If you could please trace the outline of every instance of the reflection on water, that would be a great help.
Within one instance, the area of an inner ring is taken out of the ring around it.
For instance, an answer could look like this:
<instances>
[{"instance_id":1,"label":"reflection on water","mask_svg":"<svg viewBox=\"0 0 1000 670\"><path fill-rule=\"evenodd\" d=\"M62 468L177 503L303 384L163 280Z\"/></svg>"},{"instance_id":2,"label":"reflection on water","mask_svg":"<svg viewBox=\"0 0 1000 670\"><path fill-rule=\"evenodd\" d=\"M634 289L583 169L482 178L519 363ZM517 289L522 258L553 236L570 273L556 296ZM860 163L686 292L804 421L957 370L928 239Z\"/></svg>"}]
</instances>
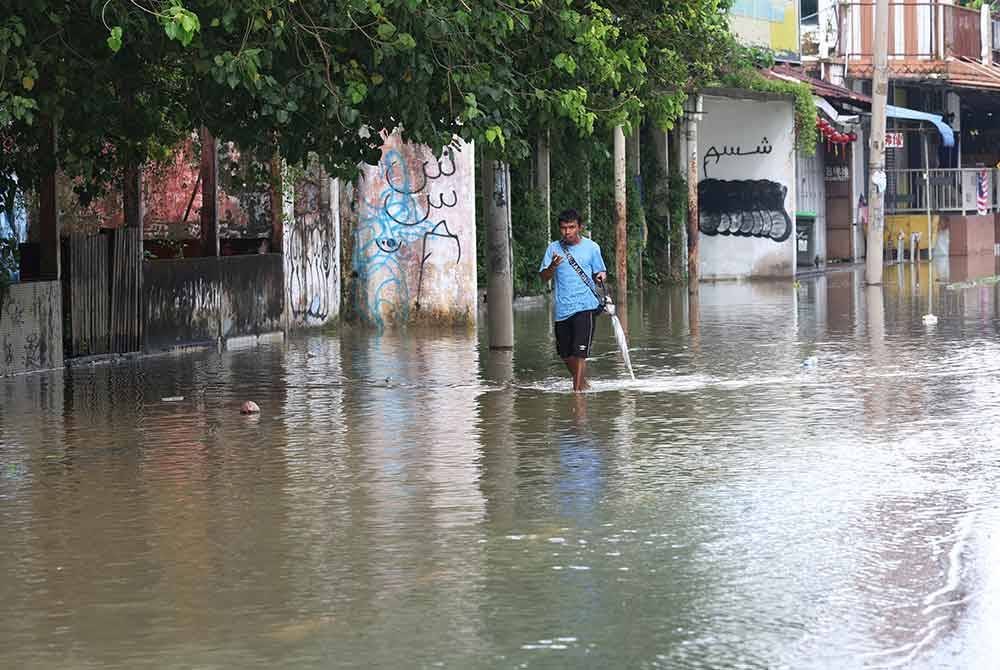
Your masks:
<instances>
[{"instance_id":1,"label":"reflection on water","mask_svg":"<svg viewBox=\"0 0 1000 670\"><path fill-rule=\"evenodd\" d=\"M992 568L1000 559L1000 455L997 449L1000 298L996 284L934 277L924 265L887 268L883 287L868 287L852 271L791 283L706 284L693 304L684 290L649 292L625 305L637 381L627 381L607 319L601 320L594 345L593 392L574 395L552 344L550 315L543 304L517 311L515 352L490 352L481 339L438 335L313 335L263 350L151 358L129 365L87 367L0 381L0 567L3 571L0 667L28 668L346 667L991 668L1000 654L1000 582ZM259 402L262 415L240 416L237 408L246 398ZM936 327L921 323L933 299Z\"/></svg>"}]
</instances>

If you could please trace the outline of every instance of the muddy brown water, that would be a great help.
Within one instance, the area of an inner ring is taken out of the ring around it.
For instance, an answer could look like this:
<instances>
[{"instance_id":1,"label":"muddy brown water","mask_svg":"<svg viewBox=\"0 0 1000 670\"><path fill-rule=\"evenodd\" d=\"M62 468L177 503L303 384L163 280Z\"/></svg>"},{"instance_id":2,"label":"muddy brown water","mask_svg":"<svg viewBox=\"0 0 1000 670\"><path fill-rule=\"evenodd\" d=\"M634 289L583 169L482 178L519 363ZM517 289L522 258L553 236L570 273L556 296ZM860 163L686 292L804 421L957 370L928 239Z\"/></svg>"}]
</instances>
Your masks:
<instances>
[{"instance_id":1,"label":"muddy brown water","mask_svg":"<svg viewBox=\"0 0 1000 670\"><path fill-rule=\"evenodd\" d=\"M685 292L663 289L632 297L626 316L637 382L627 381L606 318L598 327L590 393L574 396L552 346L548 311L544 304L517 309L515 354L490 354L481 336L371 335L348 329L248 351L170 356L0 380L0 668L994 668L1000 655L1000 353L997 285L935 286L936 327L924 326L929 282L923 269L887 270L883 289L869 289L850 271L801 282L703 285L697 306L688 305ZM240 416L239 405L249 398L262 407L260 416Z\"/></svg>"}]
</instances>

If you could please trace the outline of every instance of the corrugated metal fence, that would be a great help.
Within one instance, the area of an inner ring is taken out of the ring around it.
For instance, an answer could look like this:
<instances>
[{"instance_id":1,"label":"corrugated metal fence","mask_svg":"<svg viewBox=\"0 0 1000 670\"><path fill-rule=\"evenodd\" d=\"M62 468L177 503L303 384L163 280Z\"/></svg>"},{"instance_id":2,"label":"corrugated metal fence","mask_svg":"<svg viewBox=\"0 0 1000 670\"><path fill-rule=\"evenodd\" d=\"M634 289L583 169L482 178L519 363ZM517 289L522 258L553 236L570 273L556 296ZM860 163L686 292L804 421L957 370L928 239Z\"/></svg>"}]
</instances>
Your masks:
<instances>
[{"instance_id":1,"label":"corrugated metal fence","mask_svg":"<svg viewBox=\"0 0 1000 670\"><path fill-rule=\"evenodd\" d=\"M70 356L85 356L109 353L110 298L109 291L109 238L105 235L72 235L69 241L69 263L67 268L68 286L67 292L69 329L66 354Z\"/></svg>"},{"instance_id":2,"label":"corrugated metal fence","mask_svg":"<svg viewBox=\"0 0 1000 670\"><path fill-rule=\"evenodd\" d=\"M129 227L115 230L112 257L110 343L112 352L117 353L138 352L142 347L142 312L140 303L142 292L142 262L143 250L141 229Z\"/></svg>"}]
</instances>

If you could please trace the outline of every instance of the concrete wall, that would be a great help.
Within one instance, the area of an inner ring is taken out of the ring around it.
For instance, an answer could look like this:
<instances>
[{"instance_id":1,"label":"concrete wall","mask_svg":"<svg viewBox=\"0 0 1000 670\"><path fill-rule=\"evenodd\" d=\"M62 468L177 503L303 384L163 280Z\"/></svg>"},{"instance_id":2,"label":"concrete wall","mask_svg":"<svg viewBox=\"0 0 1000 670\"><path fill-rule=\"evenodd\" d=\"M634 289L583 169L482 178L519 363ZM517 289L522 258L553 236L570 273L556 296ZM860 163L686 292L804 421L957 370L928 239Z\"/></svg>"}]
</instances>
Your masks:
<instances>
[{"instance_id":1,"label":"concrete wall","mask_svg":"<svg viewBox=\"0 0 1000 670\"><path fill-rule=\"evenodd\" d=\"M295 185L294 215L286 218L284 237L284 258L286 297L289 322L292 327L322 326L337 319L340 312L340 229L339 182L331 179L318 169L313 169Z\"/></svg>"},{"instance_id":2,"label":"concrete wall","mask_svg":"<svg viewBox=\"0 0 1000 670\"><path fill-rule=\"evenodd\" d=\"M283 259L280 253L238 256L146 261L143 266L145 350L150 352L200 344L228 343L237 338L253 337L281 332L284 328L284 300Z\"/></svg>"},{"instance_id":3,"label":"concrete wall","mask_svg":"<svg viewBox=\"0 0 1000 670\"><path fill-rule=\"evenodd\" d=\"M476 316L476 266L474 148L463 144L446 151L438 160L427 147L404 143L397 133L386 139L378 166L366 166L356 185L357 222L352 263L356 279L354 307L359 317L377 328L420 322L441 325L474 324Z\"/></svg>"},{"instance_id":4,"label":"concrete wall","mask_svg":"<svg viewBox=\"0 0 1000 670\"><path fill-rule=\"evenodd\" d=\"M793 276L796 271L794 217L796 198L794 133L794 109L792 101L705 95L704 100L704 119L699 128L698 147L700 179L699 186L699 271L702 279L716 279Z\"/></svg>"},{"instance_id":5,"label":"concrete wall","mask_svg":"<svg viewBox=\"0 0 1000 670\"><path fill-rule=\"evenodd\" d=\"M0 376L63 367L62 300L61 284L57 281L39 281L13 284L6 288L0 288Z\"/></svg>"}]
</instances>

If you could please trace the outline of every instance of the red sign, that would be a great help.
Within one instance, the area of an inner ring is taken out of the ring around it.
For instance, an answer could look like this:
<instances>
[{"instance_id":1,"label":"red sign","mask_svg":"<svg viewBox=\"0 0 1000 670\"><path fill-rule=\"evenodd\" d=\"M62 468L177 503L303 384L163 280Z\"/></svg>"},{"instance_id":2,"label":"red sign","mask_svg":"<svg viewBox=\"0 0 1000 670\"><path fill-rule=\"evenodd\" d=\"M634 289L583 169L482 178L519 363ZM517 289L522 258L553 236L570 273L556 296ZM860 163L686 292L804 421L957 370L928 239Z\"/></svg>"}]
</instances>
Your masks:
<instances>
[{"instance_id":1,"label":"red sign","mask_svg":"<svg viewBox=\"0 0 1000 670\"><path fill-rule=\"evenodd\" d=\"M885 148L904 148L904 134L901 132L887 132L885 136Z\"/></svg>"}]
</instances>

